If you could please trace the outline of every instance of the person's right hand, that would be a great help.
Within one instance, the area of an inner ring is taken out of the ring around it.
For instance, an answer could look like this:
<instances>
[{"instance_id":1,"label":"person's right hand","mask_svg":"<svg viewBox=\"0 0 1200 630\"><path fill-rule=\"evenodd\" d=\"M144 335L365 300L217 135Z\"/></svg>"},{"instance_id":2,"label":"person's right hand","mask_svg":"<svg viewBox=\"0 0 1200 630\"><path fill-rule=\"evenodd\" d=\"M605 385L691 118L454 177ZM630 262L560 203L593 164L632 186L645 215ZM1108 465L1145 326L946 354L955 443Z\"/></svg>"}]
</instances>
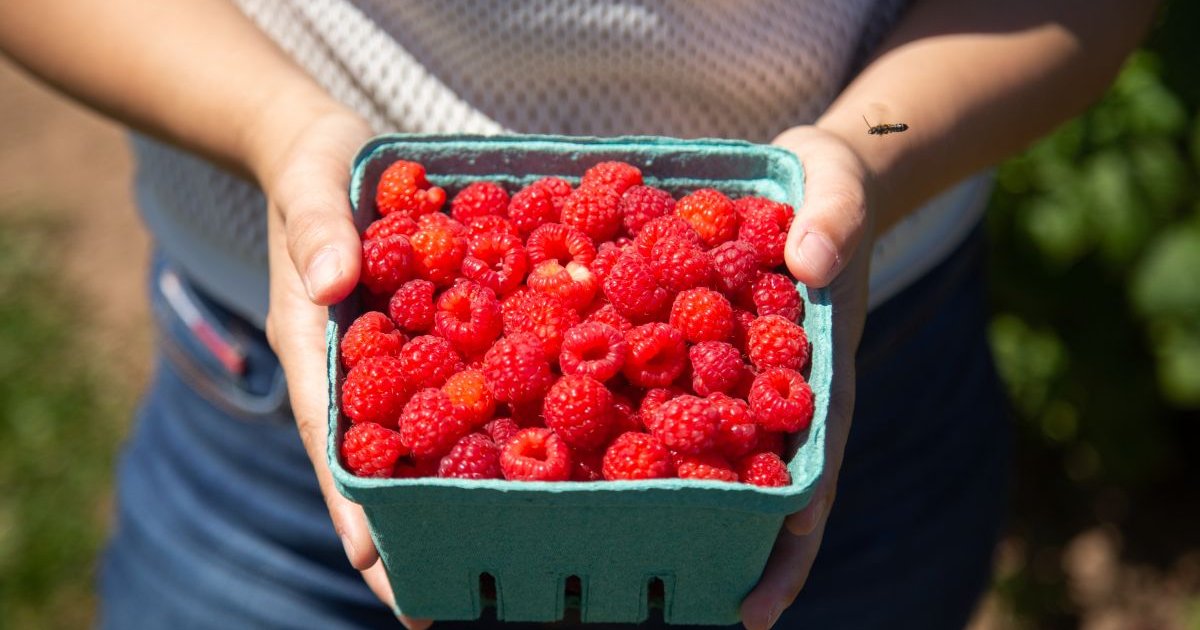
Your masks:
<instances>
[{"instance_id":1,"label":"person's right hand","mask_svg":"<svg viewBox=\"0 0 1200 630\"><path fill-rule=\"evenodd\" d=\"M326 306L344 299L358 283L362 247L351 217L348 195L349 170L355 152L374 133L364 120L347 110L336 107L315 112L280 128L298 130L292 133L260 133L258 142L272 145L255 152L257 157L252 167L268 198L268 244L270 283L270 300L266 334L286 373L291 404L299 433L310 458L336 530L351 564L360 571L375 594L394 610L394 598L361 507L343 497L336 488L326 461L327 429L327 379L325 353ZM425 629L431 622L399 616L409 629Z\"/></svg>"}]
</instances>

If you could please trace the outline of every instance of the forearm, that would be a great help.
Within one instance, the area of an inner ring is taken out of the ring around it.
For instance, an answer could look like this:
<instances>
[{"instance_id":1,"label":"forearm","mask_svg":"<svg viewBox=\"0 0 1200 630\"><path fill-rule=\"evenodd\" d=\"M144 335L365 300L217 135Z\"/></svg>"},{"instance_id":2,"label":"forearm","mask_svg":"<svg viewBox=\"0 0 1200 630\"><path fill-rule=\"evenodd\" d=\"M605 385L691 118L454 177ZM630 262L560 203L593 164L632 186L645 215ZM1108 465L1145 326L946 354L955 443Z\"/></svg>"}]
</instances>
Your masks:
<instances>
[{"instance_id":1,"label":"forearm","mask_svg":"<svg viewBox=\"0 0 1200 630\"><path fill-rule=\"evenodd\" d=\"M243 174L265 178L277 151L305 120L337 105L242 13L227 0L173 0L164 3L141 0L7 0L0 4L0 48L32 73L81 102L131 126L201 154Z\"/></svg>"},{"instance_id":2,"label":"forearm","mask_svg":"<svg viewBox=\"0 0 1200 630\"><path fill-rule=\"evenodd\" d=\"M876 231L882 231L946 186L1014 153L1086 107L1102 94L1128 53L1138 44L1157 4L1148 0L1103 0L1095 2L1044 0L995 1L929 0L916 3L873 59L828 109L816 125L845 138L874 175L877 193L874 205ZM903 133L869 136L865 116L871 124L904 123L910 127Z\"/></svg>"}]
</instances>

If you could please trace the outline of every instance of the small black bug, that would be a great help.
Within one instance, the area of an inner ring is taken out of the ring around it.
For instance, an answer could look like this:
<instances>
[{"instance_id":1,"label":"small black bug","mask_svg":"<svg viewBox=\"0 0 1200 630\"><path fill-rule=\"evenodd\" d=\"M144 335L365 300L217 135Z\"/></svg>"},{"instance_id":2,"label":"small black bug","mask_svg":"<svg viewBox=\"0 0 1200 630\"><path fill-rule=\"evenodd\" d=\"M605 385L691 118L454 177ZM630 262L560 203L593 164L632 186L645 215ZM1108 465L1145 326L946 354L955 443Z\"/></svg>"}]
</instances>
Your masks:
<instances>
[{"instance_id":1,"label":"small black bug","mask_svg":"<svg viewBox=\"0 0 1200 630\"><path fill-rule=\"evenodd\" d=\"M891 133L898 133L906 131L909 125L902 123L890 123L875 125L871 125L864 115L863 118L868 127L868 134L873 135L885 135Z\"/></svg>"}]
</instances>

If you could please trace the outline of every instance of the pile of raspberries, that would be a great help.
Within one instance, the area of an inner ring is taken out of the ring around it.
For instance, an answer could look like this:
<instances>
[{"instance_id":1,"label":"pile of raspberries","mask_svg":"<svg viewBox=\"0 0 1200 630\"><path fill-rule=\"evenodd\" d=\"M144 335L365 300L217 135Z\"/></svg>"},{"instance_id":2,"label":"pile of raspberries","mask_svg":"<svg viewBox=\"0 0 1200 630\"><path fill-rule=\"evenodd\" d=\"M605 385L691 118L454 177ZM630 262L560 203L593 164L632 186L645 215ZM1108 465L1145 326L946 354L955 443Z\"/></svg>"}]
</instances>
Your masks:
<instances>
[{"instance_id":1,"label":"pile of raspberries","mask_svg":"<svg viewBox=\"0 0 1200 630\"><path fill-rule=\"evenodd\" d=\"M804 376L811 347L801 324L805 305L783 266L784 242L794 212L790 206L759 197L730 198L715 189L697 189L677 199L667 191L644 184L641 169L624 162L602 162L586 170L577 188L557 177L545 177L512 194L496 182L478 181L460 189L443 212L448 193L428 182L423 165L399 159L382 172L375 200L380 217L363 234L361 281L365 312L349 326L339 344L345 372L341 408L352 422L342 439L341 453L348 470L365 477L442 477L536 481L694 478L783 487L791 482L782 454L785 435L809 428L814 410L813 393Z\"/></svg>"}]
</instances>

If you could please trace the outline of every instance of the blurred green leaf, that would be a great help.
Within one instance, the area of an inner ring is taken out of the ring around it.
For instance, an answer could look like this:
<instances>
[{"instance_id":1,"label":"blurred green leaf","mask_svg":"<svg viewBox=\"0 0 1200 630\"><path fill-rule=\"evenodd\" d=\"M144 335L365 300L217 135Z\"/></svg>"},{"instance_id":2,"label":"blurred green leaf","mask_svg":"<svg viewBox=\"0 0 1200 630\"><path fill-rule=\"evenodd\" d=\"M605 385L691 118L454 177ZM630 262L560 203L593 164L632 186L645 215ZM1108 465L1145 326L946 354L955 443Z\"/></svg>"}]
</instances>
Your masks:
<instances>
[{"instance_id":1,"label":"blurred green leaf","mask_svg":"<svg viewBox=\"0 0 1200 630\"><path fill-rule=\"evenodd\" d=\"M1134 271L1130 288L1132 300L1140 312L1149 316L1172 314L1200 318L1200 227L1190 225L1164 232L1156 237Z\"/></svg>"}]
</instances>

